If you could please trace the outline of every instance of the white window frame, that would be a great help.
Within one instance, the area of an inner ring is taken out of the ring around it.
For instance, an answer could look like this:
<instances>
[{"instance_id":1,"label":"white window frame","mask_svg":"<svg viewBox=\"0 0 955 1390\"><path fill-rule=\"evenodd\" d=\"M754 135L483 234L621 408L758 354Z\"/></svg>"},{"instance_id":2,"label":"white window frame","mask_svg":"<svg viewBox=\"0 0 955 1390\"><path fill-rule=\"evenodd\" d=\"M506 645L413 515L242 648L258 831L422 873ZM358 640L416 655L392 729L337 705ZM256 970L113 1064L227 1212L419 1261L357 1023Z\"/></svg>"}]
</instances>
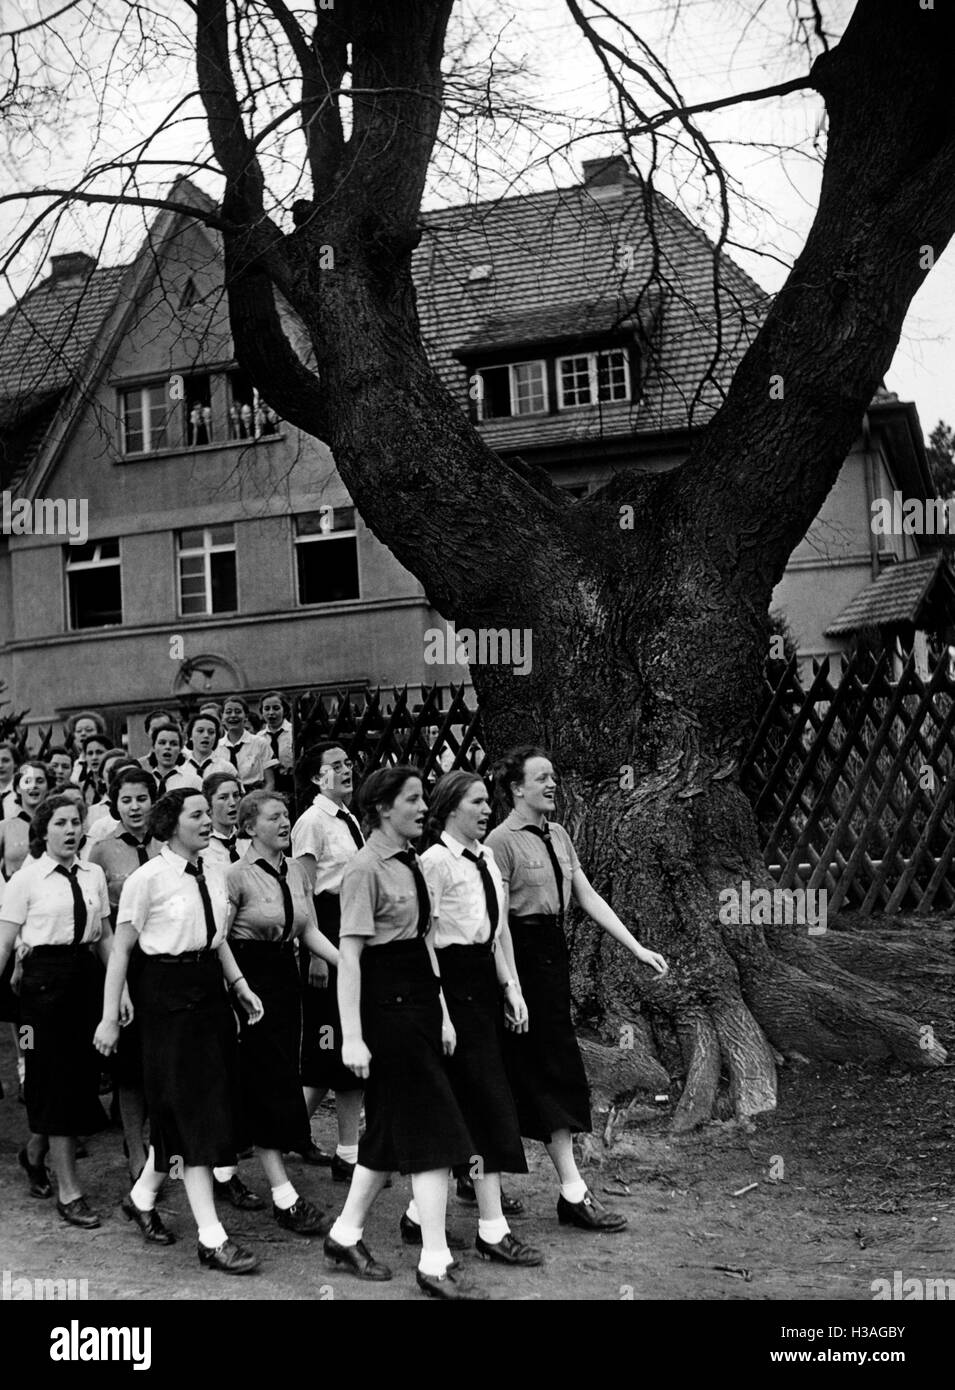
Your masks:
<instances>
[{"instance_id":1,"label":"white window frame","mask_svg":"<svg viewBox=\"0 0 955 1390\"><path fill-rule=\"evenodd\" d=\"M228 613L239 612L237 551L234 523L223 522L211 527L181 528L176 535L176 560L178 603L178 614L183 617L224 616ZM223 553L231 553L236 556L236 608L216 613L212 607L211 556ZM192 558L198 555L204 556L203 574L205 591L205 605L204 610L185 612L183 604L182 582L183 578L181 560L186 557ZM203 547L183 547L181 539L184 530L200 530L203 534ZM232 543L212 543L211 531L225 525L232 526Z\"/></svg>"},{"instance_id":2,"label":"white window frame","mask_svg":"<svg viewBox=\"0 0 955 1390\"><path fill-rule=\"evenodd\" d=\"M477 369L482 382L482 390L478 403L479 409L478 414L480 420L490 419L525 418L529 416L548 414L550 409L547 359L524 359L515 362L489 364ZM510 415L485 417L484 406L483 372L497 369L508 368L508 385L510 400ZM514 408L517 398L517 391L515 377L516 367L538 366L541 370L541 378L543 389L543 406L539 409L517 412Z\"/></svg>"},{"instance_id":3,"label":"white window frame","mask_svg":"<svg viewBox=\"0 0 955 1390\"><path fill-rule=\"evenodd\" d=\"M322 514L321 531L314 534L300 536L297 532L297 526L300 516L313 515L314 511L297 514L292 517L292 535L295 561L294 574L296 605L302 608L310 608L323 607L336 602L356 602L361 599L362 579L358 553L356 510L353 504L348 503L338 508L330 507ZM330 540L355 538L356 569L358 584L358 593L353 598L315 602L307 602L301 598L298 565L298 547L321 543ZM347 509L352 510L353 524L349 529L334 530L334 511Z\"/></svg>"},{"instance_id":4,"label":"white window frame","mask_svg":"<svg viewBox=\"0 0 955 1390\"><path fill-rule=\"evenodd\" d=\"M74 560L70 558L70 552L67 548L65 568L67 627L69 631L87 631L94 627L121 626L123 622L124 604L122 569L122 548L121 537L107 537L93 543L95 547L93 558L89 560ZM118 623L91 625L87 627L74 626L69 578L71 574L106 568L115 568L119 570L120 593L120 618ZM102 545L108 541L115 541L117 545L117 555L103 558L101 554Z\"/></svg>"},{"instance_id":5,"label":"white window frame","mask_svg":"<svg viewBox=\"0 0 955 1390\"><path fill-rule=\"evenodd\" d=\"M556 358L555 367L559 410L572 410L589 408L597 404L604 405L620 404L632 399L632 392L629 354L625 347L613 347L591 352L574 352ZM623 362L625 382L625 395L599 402L598 369L598 362L601 357L608 357L612 355L619 355ZM566 403L564 397L564 387L562 371L562 363L587 358L590 401Z\"/></svg>"},{"instance_id":6,"label":"white window frame","mask_svg":"<svg viewBox=\"0 0 955 1390\"><path fill-rule=\"evenodd\" d=\"M148 404L148 393L157 389L166 392L167 382L163 380L144 383L138 386L120 387L120 426L121 452L124 457L136 457L163 449L175 447L169 440L169 429L175 417L175 411L167 405L165 420L165 429L166 441L163 445L153 444L152 412ZM130 451L127 442L127 416L126 409L127 397L132 397L138 393L142 422L143 448Z\"/></svg>"}]
</instances>

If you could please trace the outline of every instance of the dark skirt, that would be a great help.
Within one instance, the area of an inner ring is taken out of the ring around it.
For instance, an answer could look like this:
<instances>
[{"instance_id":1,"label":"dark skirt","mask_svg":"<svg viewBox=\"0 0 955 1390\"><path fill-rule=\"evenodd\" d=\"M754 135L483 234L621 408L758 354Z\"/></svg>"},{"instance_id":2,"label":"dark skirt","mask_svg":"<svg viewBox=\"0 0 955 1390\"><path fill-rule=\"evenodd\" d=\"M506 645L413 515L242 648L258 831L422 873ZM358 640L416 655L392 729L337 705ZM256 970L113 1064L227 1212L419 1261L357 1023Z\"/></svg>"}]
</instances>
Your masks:
<instances>
[{"instance_id":1,"label":"dark skirt","mask_svg":"<svg viewBox=\"0 0 955 1390\"><path fill-rule=\"evenodd\" d=\"M93 1035L102 1014L102 972L89 947L63 947L33 948L24 958L20 998L20 1037L26 1066L24 1092L30 1130L36 1134L64 1136L90 1135L106 1127L107 1120L98 1098L102 1059L93 1046Z\"/></svg>"},{"instance_id":2,"label":"dark skirt","mask_svg":"<svg viewBox=\"0 0 955 1390\"><path fill-rule=\"evenodd\" d=\"M366 945L361 954L361 1015L363 1038L372 1056L365 1091L366 1128L359 1145L358 1162L371 1170L406 1174L458 1167L468 1168L477 1152L456 1099L441 1044L441 1010L436 979L424 941L420 938L377 946Z\"/></svg>"},{"instance_id":3,"label":"dark skirt","mask_svg":"<svg viewBox=\"0 0 955 1390\"><path fill-rule=\"evenodd\" d=\"M505 1061L523 1136L547 1143L554 1131L589 1132L591 1128L589 1087L572 1023L568 951L563 929L555 916L542 914L530 916L508 916L518 974L529 1015L528 1033L505 1033Z\"/></svg>"},{"instance_id":4,"label":"dark skirt","mask_svg":"<svg viewBox=\"0 0 955 1390\"><path fill-rule=\"evenodd\" d=\"M225 993L221 966L216 952L205 952L196 960L194 952L179 958L148 956L144 958L139 985L139 1012L143 1043L144 1086L152 1145L155 1149L157 1170L167 1172L176 1163L187 1166L229 1166L236 1163L239 1102L236 1023Z\"/></svg>"},{"instance_id":5,"label":"dark skirt","mask_svg":"<svg viewBox=\"0 0 955 1390\"><path fill-rule=\"evenodd\" d=\"M145 957L137 942L130 953L127 971L127 986L134 1012L133 1020L121 1029L117 1050L112 1059L112 1074L115 1085L127 1089L143 1090L143 1049L141 1025L139 1018L139 986Z\"/></svg>"},{"instance_id":6,"label":"dark skirt","mask_svg":"<svg viewBox=\"0 0 955 1390\"><path fill-rule=\"evenodd\" d=\"M16 960L16 951L12 950L6 965L0 976L0 1021L16 1023L19 1021L19 997L12 991L11 983Z\"/></svg>"},{"instance_id":7,"label":"dark skirt","mask_svg":"<svg viewBox=\"0 0 955 1390\"><path fill-rule=\"evenodd\" d=\"M299 978L292 943L233 939L229 943L237 963L250 988L260 997L265 1014L257 1024L250 1024L244 1010L237 1008L240 1023L239 1066L241 1100L240 1149L251 1145L288 1152L304 1152L310 1143L310 1128L299 1072L299 1053L301 1037L301 1006Z\"/></svg>"},{"instance_id":8,"label":"dark skirt","mask_svg":"<svg viewBox=\"0 0 955 1390\"><path fill-rule=\"evenodd\" d=\"M334 966L329 966L329 978L325 988L316 988L307 982L312 956L300 942L299 949L299 965L301 978L302 1017L301 1084L315 1088L346 1092L362 1089L363 1081L344 1066L341 1059L342 1033L337 994L338 971ZM333 893L320 893L314 899L320 931L337 947L339 943L340 915L340 897Z\"/></svg>"},{"instance_id":9,"label":"dark skirt","mask_svg":"<svg viewBox=\"0 0 955 1390\"><path fill-rule=\"evenodd\" d=\"M490 943L479 945L450 945L437 951L442 987L456 1035L456 1049L448 1063L453 1089L474 1144L478 1163L471 1166L470 1176L499 1172L524 1173L528 1171L520 1134L518 1118L503 1059L504 1034L502 1001Z\"/></svg>"}]
</instances>

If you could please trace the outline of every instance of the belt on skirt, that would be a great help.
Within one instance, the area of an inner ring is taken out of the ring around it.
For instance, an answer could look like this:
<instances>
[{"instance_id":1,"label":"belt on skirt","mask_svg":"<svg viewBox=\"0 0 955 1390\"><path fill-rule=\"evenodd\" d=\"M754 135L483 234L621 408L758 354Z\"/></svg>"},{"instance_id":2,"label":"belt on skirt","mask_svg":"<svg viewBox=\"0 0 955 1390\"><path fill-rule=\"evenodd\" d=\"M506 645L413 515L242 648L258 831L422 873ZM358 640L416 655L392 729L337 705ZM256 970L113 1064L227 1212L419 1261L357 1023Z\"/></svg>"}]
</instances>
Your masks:
<instances>
[{"instance_id":1,"label":"belt on skirt","mask_svg":"<svg viewBox=\"0 0 955 1390\"><path fill-rule=\"evenodd\" d=\"M144 953L146 960L172 964L197 963L210 958L216 953L209 949L201 949L175 954L152 954Z\"/></svg>"},{"instance_id":2,"label":"belt on skirt","mask_svg":"<svg viewBox=\"0 0 955 1390\"><path fill-rule=\"evenodd\" d=\"M462 943L451 943L445 946L435 948L439 966L443 960L451 961L456 960L463 963L469 959L473 960L479 956L483 958L492 956L493 943L490 938L487 942L466 944Z\"/></svg>"},{"instance_id":3,"label":"belt on skirt","mask_svg":"<svg viewBox=\"0 0 955 1390\"><path fill-rule=\"evenodd\" d=\"M526 914L522 915L511 913L508 917L509 926L521 928L544 928L562 925L562 920L558 914L541 913L537 914Z\"/></svg>"},{"instance_id":4,"label":"belt on skirt","mask_svg":"<svg viewBox=\"0 0 955 1390\"><path fill-rule=\"evenodd\" d=\"M69 958L87 949L88 945L96 944L81 942L61 945L43 945L31 946L27 948L29 954L42 954L45 959Z\"/></svg>"},{"instance_id":5,"label":"belt on skirt","mask_svg":"<svg viewBox=\"0 0 955 1390\"><path fill-rule=\"evenodd\" d=\"M278 953L284 950L290 950L294 943L292 937L287 940L271 939L236 938L229 941L230 948L234 953L236 949L259 951L270 953Z\"/></svg>"}]
</instances>

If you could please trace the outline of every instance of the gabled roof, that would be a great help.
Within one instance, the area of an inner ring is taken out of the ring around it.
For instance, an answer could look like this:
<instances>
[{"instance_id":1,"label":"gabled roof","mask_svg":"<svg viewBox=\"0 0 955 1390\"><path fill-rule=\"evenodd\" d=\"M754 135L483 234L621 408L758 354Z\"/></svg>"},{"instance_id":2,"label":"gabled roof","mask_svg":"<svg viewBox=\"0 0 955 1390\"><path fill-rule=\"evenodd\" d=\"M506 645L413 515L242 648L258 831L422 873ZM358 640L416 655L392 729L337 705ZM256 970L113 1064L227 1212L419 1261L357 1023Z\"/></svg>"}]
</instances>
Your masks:
<instances>
[{"instance_id":1,"label":"gabled roof","mask_svg":"<svg viewBox=\"0 0 955 1390\"><path fill-rule=\"evenodd\" d=\"M930 606L935 609L933 617L940 617L949 624L955 619L955 578L943 555L939 553L933 556L893 564L857 595L840 615L826 630L825 635L833 637L868 629L904 623L923 626Z\"/></svg>"}]
</instances>

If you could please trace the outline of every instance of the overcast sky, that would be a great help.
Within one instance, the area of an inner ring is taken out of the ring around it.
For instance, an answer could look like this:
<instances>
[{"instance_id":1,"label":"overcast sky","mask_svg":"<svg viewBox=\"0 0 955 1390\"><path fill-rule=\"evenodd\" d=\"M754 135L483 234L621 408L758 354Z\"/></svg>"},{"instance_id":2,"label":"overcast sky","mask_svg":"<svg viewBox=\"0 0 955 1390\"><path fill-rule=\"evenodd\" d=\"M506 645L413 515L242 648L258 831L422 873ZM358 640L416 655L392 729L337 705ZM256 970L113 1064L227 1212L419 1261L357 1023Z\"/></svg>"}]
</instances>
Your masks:
<instances>
[{"instance_id":1,"label":"overcast sky","mask_svg":"<svg viewBox=\"0 0 955 1390\"><path fill-rule=\"evenodd\" d=\"M581 159L620 149L609 120L601 134L601 116L608 112L606 84L592 54L568 16L565 0L523 0L516 6L497 0L459 0L458 15L465 28L479 18L495 36L499 53L524 66L523 88L554 116L534 137L499 120L479 126L480 174L467 173L468 196L488 197L578 181ZM812 94L797 93L698 118L743 196L734 202L733 255L766 289L778 288L811 223L818 190L822 102ZM806 55L792 45L793 13L811 9L805 0L606 0L667 63L685 99L691 104L773 84L806 71ZM98 120L98 154L115 153L149 130L195 82L189 64L169 59L137 78L124 78L98 113L92 91L77 93L67 130L60 126L55 140L25 132L13 141L4 163L10 186L33 187L63 182L89 167L93 121ZM913 304L886 384L904 398L915 400L926 434L940 417L955 421L952 381L955 376L955 257L951 249L939 260ZM64 216L56 232L52 250L88 249L115 263L132 255L151 214L133 211L107 216L99 209ZM713 193L687 158L678 156L660 173L659 182L695 220L713 231ZM196 104L182 113L187 119L150 149L152 157L194 158L204 139L201 110ZM0 23L5 30L57 10L56 0L0 0ZM447 177L445 157L439 161L425 202L461 201L464 178ZM1 307L28 283L32 266L27 256L10 268L10 283L0 286ZM835 41L850 12L852 0L824 0L823 9ZM179 0L166 0L163 9L190 28L189 9ZM9 206L0 210L0 239L6 239L16 216ZM213 177L199 174L198 181L215 196L221 187ZM177 171L158 167L150 172L158 183ZM33 241L33 264L50 249ZM568 153L543 159L570 137ZM69 47L94 40L68 32Z\"/></svg>"}]
</instances>

